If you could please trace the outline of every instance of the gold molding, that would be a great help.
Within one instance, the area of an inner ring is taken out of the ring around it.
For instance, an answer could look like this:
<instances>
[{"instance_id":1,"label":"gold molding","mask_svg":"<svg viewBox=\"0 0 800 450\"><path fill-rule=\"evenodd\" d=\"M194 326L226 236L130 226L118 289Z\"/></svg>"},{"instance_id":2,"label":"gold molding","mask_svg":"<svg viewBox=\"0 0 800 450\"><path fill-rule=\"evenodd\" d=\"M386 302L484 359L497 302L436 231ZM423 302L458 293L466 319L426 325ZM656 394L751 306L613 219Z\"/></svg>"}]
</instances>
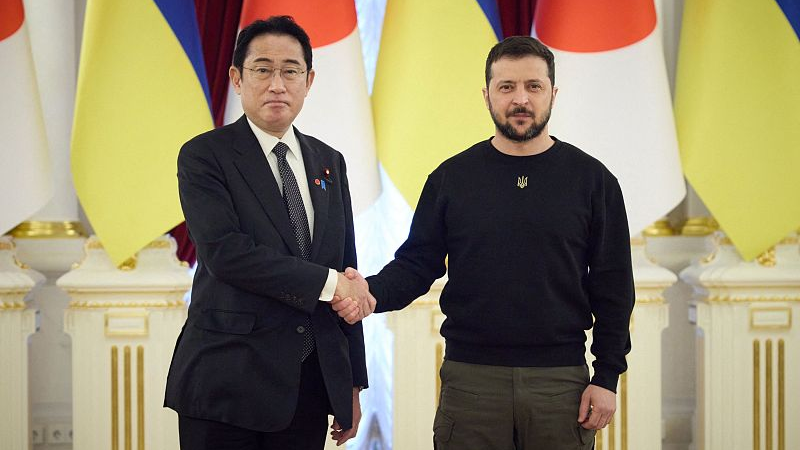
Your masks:
<instances>
[{"instance_id":1,"label":"gold molding","mask_svg":"<svg viewBox=\"0 0 800 450\"><path fill-rule=\"evenodd\" d=\"M739 297L723 296L712 295L704 299L710 303L741 303L750 302L754 303L769 302L800 302L800 296L784 296L780 297L762 296L743 296Z\"/></svg>"},{"instance_id":2,"label":"gold molding","mask_svg":"<svg viewBox=\"0 0 800 450\"><path fill-rule=\"evenodd\" d=\"M82 224L76 221L26 221L21 223L8 233L15 238L38 239L53 239L76 238L82 238L87 236L86 232Z\"/></svg>"},{"instance_id":3,"label":"gold molding","mask_svg":"<svg viewBox=\"0 0 800 450\"><path fill-rule=\"evenodd\" d=\"M4 241L0 241L0 251L12 251L16 248L13 242L9 241L8 242Z\"/></svg>"},{"instance_id":4,"label":"gold molding","mask_svg":"<svg viewBox=\"0 0 800 450\"><path fill-rule=\"evenodd\" d=\"M754 339L753 342L753 450L760 450L761 445L760 444L760 343L758 339Z\"/></svg>"},{"instance_id":5,"label":"gold molding","mask_svg":"<svg viewBox=\"0 0 800 450\"><path fill-rule=\"evenodd\" d=\"M756 257L756 260L758 264L764 267L773 267L777 264L775 247L773 246L768 249Z\"/></svg>"},{"instance_id":6,"label":"gold molding","mask_svg":"<svg viewBox=\"0 0 800 450\"><path fill-rule=\"evenodd\" d=\"M160 240L155 240L146 245L143 249L169 249L171 248L171 244L169 240L164 240L158 239Z\"/></svg>"},{"instance_id":7,"label":"gold molding","mask_svg":"<svg viewBox=\"0 0 800 450\"><path fill-rule=\"evenodd\" d=\"M123 308L151 308L178 309L186 306L184 300L162 301L86 301L72 300L69 304L68 308L81 310L96 309Z\"/></svg>"},{"instance_id":8,"label":"gold molding","mask_svg":"<svg viewBox=\"0 0 800 450\"><path fill-rule=\"evenodd\" d=\"M663 296L656 296L654 297L636 297L635 300L635 305L638 304L661 304L665 303L665 300Z\"/></svg>"},{"instance_id":9,"label":"gold molding","mask_svg":"<svg viewBox=\"0 0 800 450\"><path fill-rule=\"evenodd\" d=\"M441 342L437 342L435 349L435 369L436 391L436 406L438 409L441 392L441 382L440 373L441 367L443 363L444 349L444 344Z\"/></svg>"},{"instance_id":10,"label":"gold molding","mask_svg":"<svg viewBox=\"0 0 800 450\"><path fill-rule=\"evenodd\" d=\"M598 450L603 450L604 429L600 429L596 431L595 442L595 449Z\"/></svg>"},{"instance_id":11,"label":"gold molding","mask_svg":"<svg viewBox=\"0 0 800 450\"><path fill-rule=\"evenodd\" d=\"M615 433L616 423L615 417L612 416L611 420L609 421L608 428L608 446L609 450L613 450L616 449L615 437L616 431Z\"/></svg>"},{"instance_id":12,"label":"gold molding","mask_svg":"<svg viewBox=\"0 0 800 450\"><path fill-rule=\"evenodd\" d=\"M724 245L732 246L733 244L732 240L727 236L721 236L717 238L717 244L721 246Z\"/></svg>"},{"instance_id":13,"label":"gold molding","mask_svg":"<svg viewBox=\"0 0 800 450\"><path fill-rule=\"evenodd\" d=\"M630 244L632 247L637 246L644 246L646 245L646 241L644 238L640 237L632 237L634 238L630 238Z\"/></svg>"},{"instance_id":14,"label":"gold molding","mask_svg":"<svg viewBox=\"0 0 800 450\"><path fill-rule=\"evenodd\" d=\"M776 306L774 307L754 307L749 310L749 321L751 330L787 330L792 328L792 308L785 306ZM761 311L783 312L787 312L788 322L786 325L779 324L769 325L756 325L754 314Z\"/></svg>"},{"instance_id":15,"label":"gold molding","mask_svg":"<svg viewBox=\"0 0 800 450\"><path fill-rule=\"evenodd\" d=\"M765 417L766 427L765 432L766 450L772 450L773 436L773 379L773 367L772 342L771 338L766 340L765 357L766 370L765 379Z\"/></svg>"},{"instance_id":16,"label":"gold molding","mask_svg":"<svg viewBox=\"0 0 800 450\"><path fill-rule=\"evenodd\" d=\"M145 421L144 400L144 347L140 344L137 348L137 450L144 450L144 425Z\"/></svg>"},{"instance_id":17,"label":"gold molding","mask_svg":"<svg viewBox=\"0 0 800 450\"><path fill-rule=\"evenodd\" d=\"M117 266L118 270L125 271L130 271L135 269L137 265L138 259L136 255L135 255L128 258Z\"/></svg>"},{"instance_id":18,"label":"gold molding","mask_svg":"<svg viewBox=\"0 0 800 450\"><path fill-rule=\"evenodd\" d=\"M23 301L16 301L6 302L0 301L0 311L11 311L22 310L26 309L26 303ZM18 292L21 294L27 294L28 291ZM2 293L5 294L7 293Z\"/></svg>"},{"instance_id":19,"label":"gold molding","mask_svg":"<svg viewBox=\"0 0 800 450\"><path fill-rule=\"evenodd\" d=\"M112 346L111 349L111 450L119 450L119 408L118 393L119 389L118 382L118 346Z\"/></svg>"},{"instance_id":20,"label":"gold molding","mask_svg":"<svg viewBox=\"0 0 800 450\"><path fill-rule=\"evenodd\" d=\"M681 228L681 235L686 236L707 236L719 229L719 225L713 217L691 217L693 218L688 218Z\"/></svg>"},{"instance_id":21,"label":"gold molding","mask_svg":"<svg viewBox=\"0 0 800 450\"><path fill-rule=\"evenodd\" d=\"M778 344L778 450L785 450L785 366L785 345L783 339L779 339Z\"/></svg>"},{"instance_id":22,"label":"gold molding","mask_svg":"<svg viewBox=\"0 0 800 450\"><path fill-rule=\"evenodd\" d=\"M621 439L621 450L628 450L628 437L627 432L628 418L627 385L627 371L621 374L620 385L620 401Z\"/></svg>"},{"instance_id":23,"label":"gold molding","mask_svg":"<svg viewBox=\"0 0 800 450\"><path fill-rule=\"evenodd\" d=\"M125 346L124 349L124 450L132 450L132 435L132 415L131 392L131 350L130 346Z\"/></svg>"},{"instance_id":24,"label":"gold molding","mask_svg":"<svg viewBox=\"0 0 800 450\"><path fill-rule=\"evenodd\" d=\"M109 311L104 314L104 334L108 337L141 337L149 335L149 311L124 311L120 312L114 311ZM137 328L117 329L110 328L110 321L113 319L132 319L140 319Z\"/></svg>"},{"instance_id":25,"label":"gold molding","mask_svg":"<svg viewBox=\"0 0 800 450\"><path fill-rule=\"evenodd\" d=\"M677 234L674 228L670 224L669 220L663 219L655 222L647 227L642 231L642 235L646 237L667 236L672 236Z\"/></svg>"}]
</instances>

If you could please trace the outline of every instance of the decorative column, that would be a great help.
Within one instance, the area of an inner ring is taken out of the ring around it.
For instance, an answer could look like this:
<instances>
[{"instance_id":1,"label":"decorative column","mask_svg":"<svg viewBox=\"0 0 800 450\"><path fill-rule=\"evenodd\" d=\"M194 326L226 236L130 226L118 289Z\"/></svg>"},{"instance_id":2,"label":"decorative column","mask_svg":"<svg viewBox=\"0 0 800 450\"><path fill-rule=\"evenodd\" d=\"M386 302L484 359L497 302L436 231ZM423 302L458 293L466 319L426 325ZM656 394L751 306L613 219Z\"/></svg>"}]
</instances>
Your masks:
<instances>
[{"instance_id":1,"label":"decorative column","mask_svg":"<svg viewBox=\"0 0 800 450\"><path fill-rule=\"evenodd\" d=\"M635 304L630 323L632 349L627 358L628 370L621 375L617 389L617 411L610 425L597 433L595 448L599 450L661 450L662 399L661 384L662 377L661 350L661 334L668 324L668 307L664 300L663 291L677 281L677 277L671 272L653 262L646 253L644 238L631 239L632 262L635 282ZM587 350L586 357L590 367L594 357L589 350L592 342L591 331L587 335Z\"/></svg>"},{"instance_id":2,"label":"decorative column","mask_svg":"<svg viewBox=\"0 0 800 450\"><path fill-rule=\"evenodd\" d=\"M43 276L18 262L15 255L15 247L10 237L1 235L0 240L0 369L2 373L0 385L0 432L3 448L24 449L31 449L30 432L30 418L28 388L28 337L36 331L36 311L27 307L28 294L38 284L44 281Z\"/></svg>"},{"instance_id":3,"label":"decorative column","mask_svg":"<svg viewBox=\"0 0 800 450\"><path fill-rule=\"evenodd\" d=\"M72 299L64 315L64 329L72 338L73 448L86 450L177 449L179 445L176 413L162 407L167 372L177 337L186 318L186 308L183 298L191 283L187 268L175 258L176 244L173 238L162 237L141 250L131 264L118 270L112 263L98 240L94 236L86 242L84 259L77 267L59 279L57 283Z\"/></svg>"},{"instance_id":4,"label":"decorative column","mask_svg":"<svg viewBox=\"0 0 800 450\"><path fill-rule=\"evenodd\" d=\"M690 321L696 324L697 382L696 442L698 449L710 450L724 448L763 450L783 450L800 448L800 428L793 426L800 418L800 371L800 333L792 319L800 314L800 254L797 234L792 235L751 262L743 261L727 237L719 233L716 237L716 250L707 257L695 262L681 273L681 278L693 286L694 292L690 310Z\"/></svg>"},{"instance_id":5,"label":"decorative column","mask_svg":"<svg viewBox=\"0 0 800 450\"><path fill-rule=\"evenodd\" d=\"M440 327L445 318L439 307L439 298L446 281L445 277L435 282L428 293L416 300L403 310L390 313L387 318L387 325L394 334L393 393L393 450L424 450L433 448L433 421L438 404L440 385L439 371L444 357L444 340L439 333Z\"/></svg>"}]
</instances>

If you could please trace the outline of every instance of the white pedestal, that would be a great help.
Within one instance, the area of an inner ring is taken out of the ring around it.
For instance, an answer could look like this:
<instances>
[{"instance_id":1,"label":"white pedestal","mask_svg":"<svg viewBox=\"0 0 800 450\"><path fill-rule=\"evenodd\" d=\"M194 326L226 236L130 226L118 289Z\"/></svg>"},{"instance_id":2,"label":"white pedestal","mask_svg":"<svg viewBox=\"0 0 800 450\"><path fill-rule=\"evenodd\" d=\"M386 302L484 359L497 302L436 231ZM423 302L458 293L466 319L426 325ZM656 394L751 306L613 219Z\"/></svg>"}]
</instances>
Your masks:
<instances>
[{"instance_id":1,"label":"white pedestal","mask_svg":"<svg viewBox=\"0 0 800 450\"><path fill-rule=\"evenodd\" d=\"M186 307L182 298L192 283L186 269L175 257L175 241L164 236L139 252L135 269L118 270L111 262L99 242L93 237L87 241L85 258L79 266L59 279L57 284L73 298L64 316L64 328L72 340L73 417L73 448L85 450L148 449L179 449L177 415L162 406L167 373L175 342L186 317Z\"/></svg>"},{"instance_id":2,"label":"white pedestal","mask_svg":"<svg viewBox=\"0 0 800 450\"><path fill-rule=\"evenodd\" d=\"M0 436L2 448L19 449L31 449L29 400L28 389L28 337L36 331L36 310L28 309L26 301L30 291L45 279L42 275L23 266L16 260L14 243L10 237L2 236L0 240L0 375L0 406Z\"/></svg>"},{"instance_id":3,"label":"white pedestal","mask_svg":"<svg viewBox=\"0 0 800 450\"><path fill-rule=\"evenodd\" d=\"M444 340L438 333L444 317L439 308L438 300L447 278L443 278L436 281L429 292L403 310L390 313L387 319L387 325L394 335L393 414L393 450L424 450L433 448L433 421L438 403L440 384L439 374L444 354Z\"/></svg>"},{"instance_id":4,"label":"white pedestal","mask_svg":"<svg viewBox=\"0 0 800 450\"><path fill-rule=\"evenodd\" d=\"M792 321L800 312L800 256L797 236L793 235L753 262L744 262L724 235L718 237L718 247L715 253L684 270L680 276L694 287L693 306L689 317L697 326L697 345L698 375L696 441L698 450L723 449L783 450L800 448L800 428L794 426L800 419L800 375L800 332Z\"/></svg>"},{"instance_id":5,"label":"white pedestal","mask_svg":"<svg viewBox=\"0 0 800 450\"><path fill-rule=\"evenodd\" d=\"M627 357L628 371L621 375L617 390L617 411L610 425L597 433L595 449L600 450L661 450L662 398L661 387L662 383L661 334L668 324L668 307L663 298L663 291L677 280L676 276L668 270L653 263L646 255L644 241L635 238L632 242L632 262L634 271L636 303L632 314L630 326L632 349ZM592 340L591 331L587 336L587 361L590 366L594 358L589 350Z\"/></svg>"}]
</instances>

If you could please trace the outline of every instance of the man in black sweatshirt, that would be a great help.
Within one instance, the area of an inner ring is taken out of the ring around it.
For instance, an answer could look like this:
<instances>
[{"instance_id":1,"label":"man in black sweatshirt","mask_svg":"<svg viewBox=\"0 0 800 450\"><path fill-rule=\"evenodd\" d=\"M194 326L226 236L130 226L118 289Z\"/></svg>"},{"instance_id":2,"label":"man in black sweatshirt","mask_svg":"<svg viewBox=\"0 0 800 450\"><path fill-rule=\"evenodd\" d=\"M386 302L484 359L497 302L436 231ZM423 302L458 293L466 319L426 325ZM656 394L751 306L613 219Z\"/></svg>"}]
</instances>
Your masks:
<instances>
[{"instance_id":1,"label":"man in black sweatshirt","mask_svg":"<svg viewBox=\"0 0 800 450\"><path fill-rule=\"evenodd\" d=\"M598 161L577 148L548 135L548 122L555 95L553 53L532 37L511 37L497 44L487 56L484 100L497 129L494 136L445 161L428 177L417 206L408 239L396 252L395 259L376 275L366 278L380 312L401 309L428 291L433 282L447 272L449 278L439 301L446 318L440 330L446 341L445 360L441 369L442 391L434 425L434 442L437 450L494 449L592 449L595 430L606 427L615 412L617 377L627 369L625 355L630 351L629 324L634 298L628 227L622 194L616 178ZM593 329L594 374L590 381L585 359L585 330ZM356 307L346 299L333 305L342 316L350 315ZM348 277L360 278L356 272L348 270Z\"/></svg>"}]
</instances>

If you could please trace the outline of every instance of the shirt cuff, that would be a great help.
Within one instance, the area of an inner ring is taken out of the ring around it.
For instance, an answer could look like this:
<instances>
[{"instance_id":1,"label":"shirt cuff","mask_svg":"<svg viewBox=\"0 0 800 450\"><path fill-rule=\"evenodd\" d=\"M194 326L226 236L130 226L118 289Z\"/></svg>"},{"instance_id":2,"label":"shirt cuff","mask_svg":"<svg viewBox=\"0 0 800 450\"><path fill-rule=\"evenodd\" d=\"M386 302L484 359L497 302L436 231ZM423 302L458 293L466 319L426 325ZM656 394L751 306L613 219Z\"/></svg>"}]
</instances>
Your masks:
<instances>
[{"instance_id":1,"label":"shirt cuff","mask_svg":"<svg viewBox=\"0 0 800 450\"><path fill-rule=\"evenodd\" d=\"M333 297L335 293L338 280L338 273L335 269L330 269L324 286L319 296L320 301L328 302L332 301Z\"/></svg>"}]
</instances>

